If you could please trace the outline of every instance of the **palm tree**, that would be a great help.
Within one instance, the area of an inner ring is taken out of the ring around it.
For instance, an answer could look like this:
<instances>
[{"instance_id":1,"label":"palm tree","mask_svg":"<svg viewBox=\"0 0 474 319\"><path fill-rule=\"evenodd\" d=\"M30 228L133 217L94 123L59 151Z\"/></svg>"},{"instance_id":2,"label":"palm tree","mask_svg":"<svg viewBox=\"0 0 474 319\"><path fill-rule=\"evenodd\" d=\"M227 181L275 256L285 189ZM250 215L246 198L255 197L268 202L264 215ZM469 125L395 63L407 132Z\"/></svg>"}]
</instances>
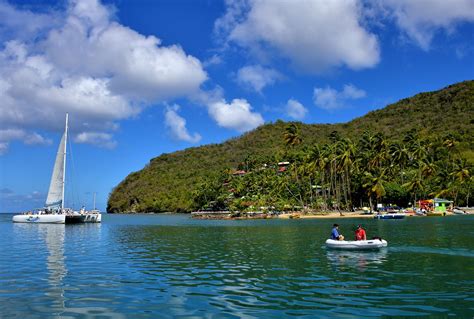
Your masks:
<instances>
[{"instance_id":1,"label":"palm tree","mask_svg":"<svg viewBox=\"0 0 474 319\"><path fill-rule=\"evenodd\" d=\"M383 184L385 183L385 170L382 170L379 174L375 175L369 172L364 172L364 182L363 186L366 190L369 200L371 211L373 207L372 204L372 195L376 195L377 203L386 193L385 188Z\"/></svg>"},{"instance_id":2,"label":"palm tree","mask_svg":"<svg viewBox=\"0 0 474 319\"><path fill-rule=\"evenodd\" d=\"M423 183L423 178L422 180L421 174L417 173L410 181L402 185L406 188L406 189L414 195L414 203L416 203L417 199L417 193L424 191L425 187Z\"/></svg>"},{"instance_id":3,"label":"palm tree","mask_svg":"<svg viewBox=\"0 0 474 319\"><path fill-rule=\"evenodd\" d=\"M407 147L405 143L401 143L397 142L396 143L392 143L389 148L389 152L391 157L391 166L394 167L400 167L401 177L401 181L403 185L404 182L404 171L407 164L409 160L409 152Z\"/></svg>"},{"instance_id":4,"label":"palm tree","mask_svg":"<svg viewBox=\"0 0 474 319\"><path fill-rule=\"evenodd\" d=\"M299 127L294 123L291 123L285 128L284 139L287 147L292 147L292 148L302 143L302 139L300 135Z\"/></svg>"},{"instance_id":5,"label":"palm tree","mask_svg":"<svg viewBox=\"0 0 474 319\"><path fill-rule=\"evenodd\" d=\"M453 134L450 133L445 137L443 141L443 145L448 149L449 153L451 153L453 149L454 150L458 143L457 139L456 138Z\"/></svg>"},{"instance_id":6,"label":"palm tree","mask_svg":"<svg viewBox=\"0 0 474 319\"><path fill-rule=\"evenodd\" d=\"M342 182L345 187L343 187L345 202L346 205L349 209L352 205L351 190L351 173L354 167L355 158L356 152L356 147L348 137L338 143L340 151L338 158L339 162L339 169L342 173Z\"/></svg>"},{"instance_id":7,"label":"palm tree","mask_svg":"<svg viewBox=\"0 0 474 319\"><path fill-rule=\"evenodd\" d=\"M471 173L470 175L471 168L470 166L465 159L458 159L454 162L453 169L453 170L450 175L453 177L456 190L454 192L454 201L456 204L458 193L458 189L456 188L462 188L466 183L466 182L470 181Z\"/></svg>"}]
</instances>

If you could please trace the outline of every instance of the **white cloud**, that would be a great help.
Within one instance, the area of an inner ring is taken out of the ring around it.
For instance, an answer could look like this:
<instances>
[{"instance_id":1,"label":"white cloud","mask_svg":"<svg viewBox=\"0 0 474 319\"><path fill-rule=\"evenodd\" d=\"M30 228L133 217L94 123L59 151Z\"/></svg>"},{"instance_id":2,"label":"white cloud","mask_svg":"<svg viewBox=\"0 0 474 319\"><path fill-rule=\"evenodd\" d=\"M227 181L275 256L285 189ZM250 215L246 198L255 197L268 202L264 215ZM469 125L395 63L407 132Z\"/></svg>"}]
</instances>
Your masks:
<instances>
[{"instance_id":1,"label":"white cloud","mask_svg":"<svg viewBox=\"0 0 474 319\"><path fill-rule=\"evenodd\" d=\"M99 147L110 149L111 149L115 148L117 143L113 139L113 138L112 134L101 132L81 132L75 136L74 141L77 143L83 143L95 145Z\"/></svg>"},{"instance_id":2,"label":"white cloud","mask_svg":"<svg viewBox=\"0 0 474 319\"><path fill-rule=\"evenodd\" d=\"M366 96L366 92L363 90L356 87L351 84L346 84L341 92L338 91L327 86L326 88L315 88L313 98L315 105L323 109L330 110L340 108L347 106L347 100L359 99Z\"/></svg>"},{"instance_id":3,"label":"white cloud","mask_svg":"<svg viewBox=\"0 0 474 319\"><path fill-rule=\"evenodd\" d=\"M205 61L203 62L203 66L206 67L212 66L214 65L218 65L222 63L223 61L221 56L216 54L214 54L214 55Z\"/></svg>"},{"instance_id":4,"label":"white cloud","mask_svg":"<svg viewBox=\"0 0 474 319\"><path fill-rule=\"evenodd\" d=\"M45 13L34 13L29 10L18 10L14 7L3 1L0 1L0 38L13 37L17 39L27 39L33 36L36 36L61 23L61 17L59 13L52 11Z\"/></svg>"},{"instance_id":5,"label":"white cloud","mask_svg":"<svg viewBox=\"0 0 474 319\"><path fill-rule=\"evenodd\" d=\"M250 50L259 57L267 56L269 51L290 60L293 65L304 72L313 73L320 73L334 67L346 66L354 70L372 67L379 63L379 47L377 37L365 29L363 25L362 11L357 0L338 1L322 0L295 0L291 1L277 0L251 0L247 1L227 2L227 13L215 22L215 32L229 42L234 42Z\"/></svg>"},{"instance_id":6,"label":"white cloud","mask_svg":"<svg viewBox=\"0 0 474 319\"><path fill-rule=\"evenodd\" d=\"M179 109L178 104L173 106L168 106L165 113L165 124L168 128L174 138L184 141L188 142L195 143L201 140L201 136L197 133L191 134L188 131L186 127L186 120L177 113Z\"/></svg>"},{"instance_id":7,"label":"white cloud","mask_svg":"<svg viewBox=\"0 0 474 319\"><path fill-rule=\"evenodd\" d=\"M358 88L351 84L347 84L343 86L342 97L348 99L358 99L362 98L366 96L366 92L363 90Z\"/></svg>"},{"instance_id":8,"label":"white cloud","mask_svg":"<svg viewBox=\"0 0 474 319\"><path fill-rule=\"evenodd\" d=\"M46 139L42 136L39 134L35 132L31 133L26 134L24 140L25 144L32 145L47 145L51 144L51 140L50 139Z\"/></svg>"},{"instance_id":9,"label":"white cloud","mask_svg":"<svg viewBox=\"0 0 474 319\"><path fill-rule=\"evenodd\" d=\"M39 134L35 132L28 132L24 130L15 128L10 128L8 129L0 129L0 155L5 154L8 150L9 142L16 140L22 141L26 144L31 145L47 145L51 144L51 140L45 138Z\"/></svg>"},{"instance_id":10,"label":"white cloud","mask_svg":"<svg viewBox=\"0 0 474 319\"><path fill-rule=\"evenodd\" d=\"M474 1L470 0L452 0L448 1L444 0L389 0L383 2L388 15L394 18L398 26L407 36L424 50L428 50L435 33L440 30L444 30L449 33L454 31L457 25L463 22L474 22Z\"/></svg>"},{"instance_id":11,"label":"white cloud","mask_svg":"<svg viewBox=\"0 0 474 319\"><path fill-rule=\"evenodd\" d=\"M292 118L298 120L302 120L306 115L308 111L300 102L294 99L289 99L285 107L287 114Z\"/></svg>"},{"instance_id":12,"label":"white cloud","mask_svg":"<svg viewBox=\"0 0 474 319\"><path fill-rule=\"evenodd\" d=\"M5 142L0 142L0 155L3 155L8 151L9 143Z\"/></svg>"},{"instance_id":13,"label":"white cloud","mask_svg":"<svg viewBox=\"0 0 474 319\"><path fill-rule=\"evenodd\" d=\"M224 100L210 102L208 105L209 114L214 118L219 126L236 130L240 132L244 132L255 128L264 123L262 116L258 113L254 113L250 104L244 99L235 99L229 104Z\"/></svg>"},{"instance_id":14,"label":"white cloud","mask_svg":"<svg viewBox=\"0 0 474 319\"><path fill-rule=\"evenodd\" d=\"M149 104L192 95L199 91L201 84L207 79L207 75L198 59L186 54L178 45L162 46L160 40L153 36L145 36L113 20L114 11L95 0L70 0L67 11L41 14L19 10L6 3L0 3L0 17L9 17L0 21L0 38L4 42L0 54L0 127L29 131L29 135L37 129L62 131L65 112L70 113L71 131L91 134L80 137L81 142L108 147L114 144L110 133L118 126L117 121L137 115ZM5 140L1 149L6 149L9 142ZM19 25L15 19L25 17Z\"/></svg>"},{"instance_id":15,"label":"white cloud","mask_svg":"<svg viewBox=\"0 0 474 319\"><path fill-rule=\"evenodd\" d=\"M265 68L259 65L249 65L251 66L246 66L238 70L236 78L237 82L244 87L250 88L254 90L260 94L264 87L274 84L278 80L282 78L281 74L275 70L269 68Z\"/></svg>"}]
</instances>

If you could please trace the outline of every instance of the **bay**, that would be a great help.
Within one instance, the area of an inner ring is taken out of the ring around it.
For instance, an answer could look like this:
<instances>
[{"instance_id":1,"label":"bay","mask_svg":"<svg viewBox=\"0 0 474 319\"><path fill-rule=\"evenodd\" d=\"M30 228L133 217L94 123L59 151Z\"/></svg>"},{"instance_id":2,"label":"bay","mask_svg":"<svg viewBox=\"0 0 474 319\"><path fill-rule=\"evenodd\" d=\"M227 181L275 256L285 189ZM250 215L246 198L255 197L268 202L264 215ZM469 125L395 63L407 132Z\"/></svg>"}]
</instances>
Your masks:
<instances>
[{"instance_id":1,"label":"bay","mask_svg":"<svg viewBox=\"0 0 474 319\"><path fill-rule=\"evenodd\" d=\"M187 215L104 215L102 224L68 225L12 224L10 214L0 214L0 318L271 318L308 317L312 318L397 317L456 317L473 318L474 311L474 216L433 217L429 218L412 217L401 220L341 219L271 220L242 220L238 221L194 220ZM350 239L357 224L362 222L369 236L381 236L389 242L389 248L377 252L348 252L328 250L323 246L334 222L338 223L343 234Z\"/></svg>"}]
</instances>

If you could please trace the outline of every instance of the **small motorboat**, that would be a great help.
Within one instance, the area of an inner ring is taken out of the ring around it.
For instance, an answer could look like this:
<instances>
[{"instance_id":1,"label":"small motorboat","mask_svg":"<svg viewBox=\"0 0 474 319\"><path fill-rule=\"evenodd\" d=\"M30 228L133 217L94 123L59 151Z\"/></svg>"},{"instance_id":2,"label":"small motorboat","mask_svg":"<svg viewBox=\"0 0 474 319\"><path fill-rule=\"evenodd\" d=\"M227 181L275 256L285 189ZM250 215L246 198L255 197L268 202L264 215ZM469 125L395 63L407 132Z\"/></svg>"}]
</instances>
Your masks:
<instances>
[{"instance_id":1,"label":"small motorboat","mask_svg":"<svg viewBox=\"0 0 474 319\"><path fill-rule=\"evenodd\" d=\"M453 213L459 215L465 215L468 213L466 212L465 211L460 209L456 207L456 208L453 209Z\"/></svg>"},{"instance_id":2,"label":"small motorboat","mask_svg":"<svg viewBox=\"0 0 474 319\"><path fill-rule=\"evenodd\" d=\"M379 249L387 246L388 244L386 240L382 239L373 239L369 240L351 241L340 240L326 239L326 247L333 249L356 250L370 250Z\"/></svg>"},{"instance_id":3,"label":"small motorboat","mask_svg":"<svg viewBox=\"0 0 474 319\"><path fill-rule=\"evenodd\" d=\"M378 214L374 216L374 219L402 219L406 217L406 213L388 213L386 214Z\"/></svg>"}]
</instances>

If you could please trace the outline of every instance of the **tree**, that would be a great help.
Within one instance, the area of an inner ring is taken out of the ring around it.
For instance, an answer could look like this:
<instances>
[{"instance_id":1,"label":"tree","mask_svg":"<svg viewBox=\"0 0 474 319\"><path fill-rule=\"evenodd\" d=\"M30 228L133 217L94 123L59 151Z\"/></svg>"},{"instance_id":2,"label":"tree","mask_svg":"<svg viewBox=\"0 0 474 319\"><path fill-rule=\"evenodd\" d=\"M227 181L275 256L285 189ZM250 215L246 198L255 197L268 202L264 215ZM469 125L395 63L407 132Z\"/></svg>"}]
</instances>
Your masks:
<instances>
[{"instance_id":1,"label":"tree","mask_svg":"<svg viewBox=\"0 0 474 319\"><path fill-rule=\"evenodd\" d=\"M423 180L420 174L415 174L411 180L403 185L407 190L409 192L413 194L414 196L414 203L416 203L417 199L417 194L425 189L424 188Z\"/></svg>"},{"instance_id":2,"label":"tree","mask_svg":"<svg viewBox=\"0 0 474 319\"><path fill-rule=\"evenodd\" d=\"M302 140L300 133L299 128L295 123L291 123L285 128L284 139L287 147L291 147L292 148L301 144Z\"/></svg>"},{"instance_id":3,"label":"tree","mask_svg":"<svg viewBox=\"0 0 474 319\"><path fill-rule=\"evenodd\" d=\"M363 186L366 190L368 196L371 209L371 211L373 207L372 204L372 196L375 195L378 202L386 193L384 186L385 180L384 181L385 176L385 172L383 169L379 174L375 175L369 172L365 172L364 175L364 182Z\"/></svg>"}]
</instances>

